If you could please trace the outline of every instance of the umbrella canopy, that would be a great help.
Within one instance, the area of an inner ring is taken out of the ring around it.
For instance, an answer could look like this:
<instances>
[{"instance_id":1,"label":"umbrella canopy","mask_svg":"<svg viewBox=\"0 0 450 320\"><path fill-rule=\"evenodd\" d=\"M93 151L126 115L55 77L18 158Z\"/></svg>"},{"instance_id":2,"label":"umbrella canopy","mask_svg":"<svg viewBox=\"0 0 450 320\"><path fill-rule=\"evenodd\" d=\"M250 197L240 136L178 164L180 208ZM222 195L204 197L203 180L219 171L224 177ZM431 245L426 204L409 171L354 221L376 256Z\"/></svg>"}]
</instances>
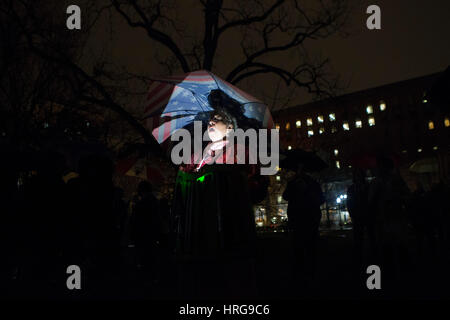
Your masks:
<instances>
[{"instance_id":1,"label":"umbrella canopy","mask_svg":"<svg viewBox=\"0 0 450 320\"><path fill-rule=\"evenodd\" d=\"M412 164L409 168L410 171L416 173L431 173L438 172L438 163L436 158L426 158L417 161Z\"/></svg>"},{"instance_id":2,"label":"umbrella canopy","mask_svg":"<svg viewBox=\"0 0 450 320\"><path fill-rule=\"evenodd\" d=\"M305 171L311 172L315 172L320 171L328 167L328 165L318 156L314 152L310 152L299 149L293 149L288 151L283 155L281 157L280 167L283 168L293 170L297 170L298 164L303 164Z\"/></svg>"},{"instance_id":3,"label":"umbrella canopy","mask_svg":"<svg viewBox=\"0 0 450 320\"><path fill-rule=\"evenodd\" d=\"M163 171L161 167L156 163L152 161L145 159L137 157L131 157L122 159L117 162L115 170L119 174L130 176L134 176L142 179L147 180L155 184L162 184L165 179Z\"/></svg>"},{"instance_id":4,"label":"umbrella canopy","mask_svg":"<svg viewBox=\"0 0 450 320\"><path fill-rule=\"evenodd\" d=\"M208 121L210 114L214 109L209 103L208 96L212 90L219 90L239 103L243 108L243 114L247 119L252 119L258 124L260 128L273 128L273 121L268 107L257 99L208 71L201 70L177 76L172 76L152 79L147 97L145 101L144 116L145 126L150 129L156 140L161 144L163 143L180 128L186 128L195 121Z\"/></svg>"}]
</instances>

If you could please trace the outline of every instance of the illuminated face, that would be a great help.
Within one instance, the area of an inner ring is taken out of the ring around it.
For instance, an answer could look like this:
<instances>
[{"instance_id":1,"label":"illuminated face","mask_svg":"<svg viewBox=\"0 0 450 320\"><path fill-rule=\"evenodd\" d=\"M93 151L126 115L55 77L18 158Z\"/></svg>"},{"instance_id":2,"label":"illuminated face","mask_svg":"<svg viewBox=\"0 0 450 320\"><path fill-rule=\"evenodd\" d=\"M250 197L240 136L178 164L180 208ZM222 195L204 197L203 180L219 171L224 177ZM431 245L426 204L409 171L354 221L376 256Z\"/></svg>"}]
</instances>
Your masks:
<instances>
[{"instance_id":1,"label":"illuminated face","mask_svg":"<svg viewBox=\"0 0 450 320\"><path fill-rule=\"evenodd\" d=\"M226 135L228 131L228 129L232 129L231 125L227 126L222 120L222 116L221 116L217 114L213 116L209 122L208 127L208 134L210 139L214 142L222 140Z\"/></svg>"}]
</instances>

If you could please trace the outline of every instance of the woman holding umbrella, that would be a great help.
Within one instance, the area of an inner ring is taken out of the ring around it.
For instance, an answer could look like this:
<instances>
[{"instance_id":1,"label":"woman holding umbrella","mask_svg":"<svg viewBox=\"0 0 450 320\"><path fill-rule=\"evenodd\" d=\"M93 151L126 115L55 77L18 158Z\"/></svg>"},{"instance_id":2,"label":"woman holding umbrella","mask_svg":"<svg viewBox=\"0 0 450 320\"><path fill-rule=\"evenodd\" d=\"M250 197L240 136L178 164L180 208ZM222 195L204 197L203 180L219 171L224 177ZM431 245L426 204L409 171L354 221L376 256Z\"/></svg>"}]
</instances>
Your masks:
<instances>
[{"instance_id":1,"label":"woman holding umbrella","mask_svg":"<svg viewBox=\"0 0 450 320\"><path fill-rule=\"evenodd\" d=\"M211 114L207 129L208 136L211 140L202 155L193 155L191 163L180 168L176 185L173 211L176 215L178 240L177 252L193 263L195 273L203 279L205 285L212 285L214 289L226 294L244 293L246 289L255 289L254 284L248 281L252 278L256 235L252 204L263 199L268 185L255 173L259 172L257 165L248 165L249 153L245 152L246 164L237 164L239 159L239 150L246 146L236 145L232 148L226 147L235 142L229 140L231 130L253 125L244 117L241 105L219 90L213 90L208 98L214 110ZM187 276L192 276L190 272Z\"/></svg>"}]
</instances>

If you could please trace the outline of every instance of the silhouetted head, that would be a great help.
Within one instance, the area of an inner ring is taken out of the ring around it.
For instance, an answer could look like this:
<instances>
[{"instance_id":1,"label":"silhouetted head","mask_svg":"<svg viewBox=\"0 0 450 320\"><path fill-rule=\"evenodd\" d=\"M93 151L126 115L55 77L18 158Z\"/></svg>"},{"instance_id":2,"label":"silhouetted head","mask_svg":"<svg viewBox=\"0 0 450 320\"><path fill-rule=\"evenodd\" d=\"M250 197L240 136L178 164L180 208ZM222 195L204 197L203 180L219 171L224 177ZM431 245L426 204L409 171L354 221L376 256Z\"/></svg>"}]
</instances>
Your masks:
<instances>
[{"instance_id":1,"label":"silhouetted head","mask_svg":"<svg viewBox=\"0 0 450 320\"><path fill-rule=\"evenodd\" d=\"M394 167L394 163L392 159L387 157L380 157L378 158L377 159L377 164L378 174L381 175L386 175L390 173L391 173L395 166Z\"/></svg>"},{"instance_id":2,"label":"silhouetted head","mask_svg":"<svg viewBox=\"0 0 450 320\"><path fill-rule=\"evenodd\" d=\"M113 170L113 165L112 161L108 157L101 155L90 155L80 159L79 164L79 173L81 178L86 179L91 181L104 182L109 182L112 180Z\"/></svg>"},{"instance_id":3,"label":"silhouetted head","mask_svg":"<svg viewBox=\"0 0 450 320\"><path fill-rule=\"evenodd\" d=\"M365 177L366 175L364 170L360 168L356 168L356 166L353 170L352 175L353 173L353 182L356 183L360 183L365 181Z\"/></svg>"},{"instance_id":4,"label":"silhouetted head","mask_svg":"<svg viewBox=\"0 0 450 320\"><path fill-rule=\"evenodd\" d=\"M147 181L143 181L139 183L137 190L137 192L139 196L143 196L151 193L153 188L152 189L152 185Z\"/></svg>"}]
</instances>

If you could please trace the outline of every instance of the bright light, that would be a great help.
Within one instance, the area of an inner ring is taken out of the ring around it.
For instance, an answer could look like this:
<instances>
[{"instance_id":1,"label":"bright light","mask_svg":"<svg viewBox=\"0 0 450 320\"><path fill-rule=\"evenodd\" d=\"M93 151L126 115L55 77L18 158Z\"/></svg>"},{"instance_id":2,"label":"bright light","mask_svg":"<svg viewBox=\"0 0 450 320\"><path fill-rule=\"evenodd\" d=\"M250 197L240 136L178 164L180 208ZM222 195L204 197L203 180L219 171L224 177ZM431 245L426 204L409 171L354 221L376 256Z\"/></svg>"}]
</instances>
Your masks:
<instances>
[{"instance_id":1,"label":"bright light","mask_svg":"<svg viewBox=\"0 0 450 320\"><path fill-rule=\"evenodd\" d=\"M343 196L345 200L346 198L347 200L347 194L346 194Z\"/></svg>"},{"instance_id":2,"label":"bright light","mask_svg":"<svg viewBox=\"0 0 450 320\"><path fill-rule=\"evenodd\" d=\"M325 130L324 127L321 127L319 130L319 134L323 134Z\"/></svg>"},{"instance_id":3,"label":"bright light","mask_svg":"<svg viewBox=\"0 0 450 320\"><path fill-rule=\"evenodd\" d=\"M299 128L301 127L301 122L302 121L298 120L296 122L296 127Z\"/></svg>"},{"instance_id":4,"label":"bright light","mask_svg":"<svg viewBox=\"0 0 450 320\"><path fill-rule=\"evenodd\" d=\"M434 146L433 149L434 150L438 150L438 146Z\"/></svg>"},{"instance_id":5,"label":"bright light","mask_svg":"<svg viewBox=\"0 0 450 320\"><path fill-rule=\"evenodd\" d=\"M312 130L308 130L308 137L310 137L314 135L314 131Z\"/></svg>"},{"instance_id":6,"label":"bright light","mask_svg":"<svg viewBox=\"0 0 450 320\"><path fill-rule=\"evenodd\" d=\"M339 205L341 203L341 199L339 198L337 198L336 201Z\"/></svg>"},{"instance_id":7,"label":"bright light","mask_svg":"<svg viewBox=\"0 0 450 320\"><path fill-rule=\"evenodd\" d=\"M435 128L434 123L433 121L429 121L428 124L428 128L429 130L433 130Z\"/></svg>"},{"instance_id":8,"label":"bright light","mask_svg":"<svg viewBox=\"0 0 450 320\"><path fill-rule=\"evenodd\" d=\"M280 181L281 180L280 176L277 175L276 177L276 181Z\"/></svg>"},{"instance_id":9,"label":"bright light","mask_svg":"<svg viewBox=\"0 0 450 320\"><path fill-rule=\"evenodd\" d=\"M307 126L312 126L313 125L313 121L312 118L308 118L307 121Z\"/></svg>"},{"instance_id":10,"label":"bright light","mask_svg":"<svg viewBox=\"0 0 450 320\"><path fill-rule=\"evenodd\" d=\"M278 203L281 203L282 201L282 196L278 196L278 200L277 198Z\"/></svg>"},{"instance_id":11,"label":"bright light","mask_svg":"<svg viewBox=\"0 0 450 320\"><path fill-rule=\"evenodd\" d=\"M287 125L285 126L286 130L290 130L290 123L289 122L285 124Z\"/></svg>"},{"instance_id":12,"label":"bright light","mask_svg":"<svg viewBox=\"0 0 450 320\"><path fill-rule=\"evenodd\" d=\"M346 131L350 130L349 123L348 122L344 122L343 125L343 129Z\"/></svg>"},{"instance_id":13,"label":"bright light","mask_svg":"<svg viewBox=\"0 0 450 320\"><path fill-rule=\"evenodd\" d=\"M324 117L321 115L320 114L317 118L317 119L319 123L323 123L324 121Z\"/></svg>"},{"instance_id":14,"label":"bright light","mask_svg":"<svg viewBox=\"0 0 450 320\"><path fill-rule=\"evenodd\" d=\"M356 128L362 128L362 121L360 120L356 120L355 125Z\"/></svg>"},{"instance_id":15,"label":"bright light","mask_svg":"<svg viewBox=\"0 0 450 320\"><path fill-rule=\"evenodd\" d=\"M375 126L375 118L373 117L369 117L368 122L370 127L371 126Z\"/></svg>"},{"instance_id":16,"label":"bright light","mask_svg":"<svg viewBox=\"0 0 450 320\"><path fill-rule=\"evenodd\" d=\"M342 199L345 197L342 195L340 195L339 198Z\"/></svg>"},{"instance_id":17,"label":"bright light","mask_svg":"<svg viewBox=\"0 0 450 320\"><path fill-rule=\"evenodd\" d=\"M386 103L382 101L381 103L380 101L380 105L379 108L380 106L380 111L385 111L386 109Z\"/></svg>"},{"instance_id":18,"label":"bright light","mask_svg":"<svg viewBox=\"0 0 450 320\"><path fill-rule=\"evenodd\" d=\"M425 104L429 102L428 101L427 99L423 99L423 103Z\"/></svg>"},{"instance_id":19,"label":"bright light","mask_svg":"<svg viewBox=\"0 0 450 320\"><path fill-rule=\"evenodd\" d=\"M449 118L445 118L444 121L445 128L446 127L450 127L450 119Z\"/></svg>"},{"instance_id":20,"label":"bright light","mask_svg":"<svg viewBox=\"0 0 450 320\"><path fill-rule=\"evenodd\" d=\"M417 151L419 152L419 153L423 151L420 147Z\"/></svg>"},{"instance_id":21,"label":"bright light","mask_svg":"<svg viewBox=\"0 0 450 320\"><path fill-rule=\"evenodd\" d=\"M366 109L367 114L372 114L373 112L373 107L370 105L368 105Z\"/></svg>"},{"instance_id":22,"label":"bright light","mask_svg":"<svg viewBox=\"0 0 450 320\"><path fill-rule=\"evenodd\" d=\"M329 113L329 120L331 121L335 121L336 120L335 113L331 113L330 115Z\"/></svg>"},{"instance_id":23,"label":"bright light","mask_svg":"<svg viewBox=\"0 0 450 320\"><path fill-rule=\"evenodd\" d=\"M292 148L292 146L288 146L288 150L291 150Z\"/></svg>"},{"instance_id":24,"label":"bright light","mask_svg":"<svg viewBox=\"0 0 450 320\"><path fill-rule=\"evenodd\" d=\"M278 124L275 125L276 130L280 130L280 125Z\"/></svg>"},{"instance_id":25,"label":"bright light","mask_svg":"<svg viewBox=\"0 0 450 320\"><path fill-rule=\"evenodd\" d=\"M339 152L338 149L334 149L334 155L337 156L338 156Z\"/></svg>"},{"instance_id":26,"label":"bright light","mask_svg":"<svg viewBox=\"0 0 450 320\"><path fill-rule=\"evenodd\" d=\"M336 161L336 168L340 169L340 162L338 161Z\"/></svg>"}]
</instances>

